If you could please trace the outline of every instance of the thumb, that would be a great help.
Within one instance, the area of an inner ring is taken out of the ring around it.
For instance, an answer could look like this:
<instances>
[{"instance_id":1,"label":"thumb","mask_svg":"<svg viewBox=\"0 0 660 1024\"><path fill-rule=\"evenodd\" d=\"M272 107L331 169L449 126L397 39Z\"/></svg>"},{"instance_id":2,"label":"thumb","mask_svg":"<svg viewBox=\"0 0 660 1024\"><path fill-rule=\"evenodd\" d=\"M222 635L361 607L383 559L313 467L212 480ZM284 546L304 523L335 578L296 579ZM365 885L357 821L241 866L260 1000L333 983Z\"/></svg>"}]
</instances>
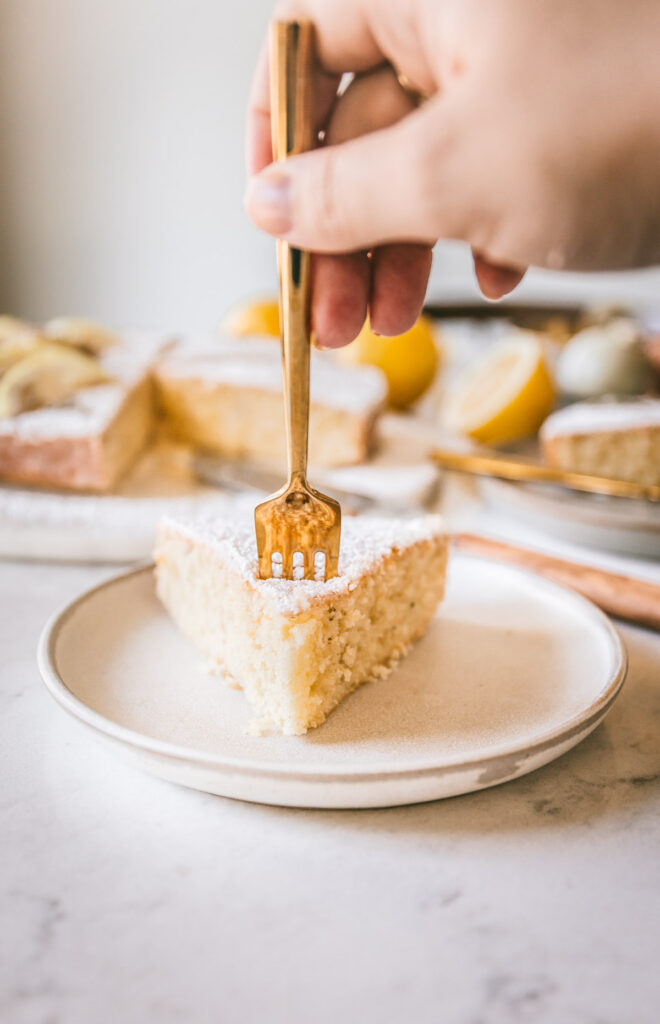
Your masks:
<instances>
[{"instance_id":1,"label":"thumb","mask_svg":"<svg viewBox=\"0 0 660 1024\"><path fill-rule=\"evenodd\" d=\"M247 212L258 227L299 247L317 252L343 252L368 248L392 241L417 241L432 245L440 235L454 237L455 226L449 223L450 217L455 218L456 205L449 203L442 181L444 140L438 128L438 111L433 100L392 126L337 145L327 146L271 165L249 181L245 201Z\"/></svg>"}]
</instances>

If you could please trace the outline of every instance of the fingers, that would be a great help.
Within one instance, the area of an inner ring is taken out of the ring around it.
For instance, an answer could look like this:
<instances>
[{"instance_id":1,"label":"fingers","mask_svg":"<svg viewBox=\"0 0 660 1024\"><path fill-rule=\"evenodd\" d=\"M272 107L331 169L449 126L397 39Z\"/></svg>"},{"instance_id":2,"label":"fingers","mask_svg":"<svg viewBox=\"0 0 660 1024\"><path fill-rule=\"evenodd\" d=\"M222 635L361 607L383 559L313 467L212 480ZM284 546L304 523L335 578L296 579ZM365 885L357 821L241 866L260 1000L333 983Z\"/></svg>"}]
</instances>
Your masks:
<instances>
[{"instance_id":1,"label":"fingers","mask_svg":"<svg viewBox=\"0 0 660 1024\"><path fill-rule=\"evenodd\" d=\"M335 145L392 125L400 120L415 109L416 104L401 86L393 69L387 65L372 71L355 76L337 102L328 121L325 140L325 145Z\"/></svg>"},{"instance_id":2,"label":"fingers","mask_svg":"<svg viewBox=\"0 0 660 1024\"><path fill-rule=\"evenodd\" d=\"M316 60L314 90L318 126L322 125L330 109L343 71L356 71L382 64L384 57L369 28L365 13L367 0L333 0L332 4L311 0L288 1L279 4L275 12L275 18L307 18L313 20L316 28L315 39ZM272 161L270 111L269 43L267 38L262 46L251 88L248 110L246 137L246 163L248 175L256 174Z\"/></svg>"},{"instance_id":3,"label":"fingers","mask_svg":"<svg viewBox=\"0 0 660 1024\"><path fill-rule=\"evenodd\" d=\"M360 73L372 69L385 62L389 62L406 75L411 84L426 94L432 93L437 86L435 71L427 58L429 45L438 23L440 13L445 4L440 0L432 4L408 3L402 5L401 0L281 0L275 10L274 19L307 19L312 21L316 30L316 50L319 62L327 71L339 74L346 72ZM435 59L437 48L431 47Z\"/></svg>"},{"instance_id":4,"label":"fingers","mask_svg":"<svg viewBox=\"0 0 660 1024\"><path fill-rule=\"evenodd\" d=\"M341 76L345 72L360 73L390 62L420 89L429 94L437 87L434 70L426 58L429 32L429 27L425 24L423 11L416 15L411 12L403 19L399 5L388 0L285 0L276 7L275 18L310 19L315 24L316 73L315 92L318 98L318 120L322 123L324 107L326 115ZM246 140L248 174L255 174L270 162L270 90L268 60L268 41L263 45L252 84L248 113Z\"/></svg>"},{"instance_id":5,"label":"fingers","mask_svg":"<svg viewBox=\"0 0 660 1024\"><path fill-rule=\"evenodd\" d=\"M248 175L258 173L272 161L271 128L269 92L269 51L267 38L262 44L251 87L248 105L245 148L246 168Z\"/></svg>"},{"instance_id":6,"label":"fingers","mask_svg":"<svg viewBox=\"0 0 660 1024\"><path fill-rule=\"evenodd\" d=\"M363 253L314 256L312 324L316 342L323 348L338 348L350 343L361 330L369 309L371 327L376 333L389 336L401 334L413 326L422 309L432 262L432 251L428 246L408 245L392 245L376 249L370 259Z\"/></svg>"},{"instance_id":7,"label":"fingers","mask_svg":"<svg viewBox=\"0 0 660 1024\"><path fill-rule=\"evenodd\" d=\"M267 39L262 46L250 94L246 132L246 167L248 175L256 174L273 161L271 136L269 48ZM314 78L315 128L317 132L323 128L336 98L340 78L337 74L325 72L318 64L314 71Z\"/></svg>"},{"instance_id":8,"label":"fingers","mask_svg":"<svg viewBox=\"0 0 660 1024\"><path fill-rule=\"evenodd\" d=\"M432 249L424 245L399 244L380 247L374 251L372 260L373 268L373 282L370 303L370 323L375 332L384 335L398 335L409 329L414 324L422 309L432 262Z\"/></svg>"},{"instance_id":9,"label":"fingers","mask_svg":"<svg viewBox=\"0 0 660 1024\"><path fill-rule=\"evenodd\" d=\"M439 235L450 238L465 237L463 224L457 223L457 216L464 208L457 193L442 183L445 176L444 152L450 145L450 139L443 137L443 117L430 117L430 102L395 125L337 146L332 146L291 158L284 164L272 165L251 180L246 193L246 209L257 226L302 248L320 252L334 252L366 249L395 240L404 240L433 244Z\"/></svg>"},{"instance_id":10,"label":"fingers","mask_svg":"<svg viewBox=\"0 0 660 1024\"><path fill-rule=\"evenodd\" d=\"M319 62L326 70L340 74L346 71L358 72L376 66L387 57L380 46L374 26L379 21L399 21L398 17L392 18L388 10L393 4L371 0L280 0L275 9L274 16L275 20L306 19L313 21L316 31L315 47Z\"/></svg>"},{"instance_id":11,"label":"fingers","mask_svg":"<svg viewBox=\"0 0 660 1024\"><path fill-rule=\"evenodd\" d=\"M380 334L400 333L413 323L422 305L430 264L430 254L427 248L404 245L395 245L374 250L371 260L362 254L315 257L318 271L315 275L313 304L317 333L325 347L336 347L347 344L357 335L364 321L369 300L371 324ZM326 143L330 145L340 143L395 123L413 110L416 105L403 90L391 68L384 67L356 77L335 105L327 125Z\"/></svg>"},{"instance_id":12,"label":"fingers","mask_svg":"<svg viewBox=\"0 0 660 1024\"><path fill-rule=\"evenodd\" d=\"M350 343L360 331L366 318L371 282L371 272L370 261L366 253L354 253L346 255L329 255L315 256L313 262L312 328L317 345L326 348L338 348Z\"/></svg>"},{"instance_id":13,"label":"fingers","mask_svg":"<svg viewBox=\"0 0 660 1024\"><path fill-rule=\"evenodd\" d=\"M526 268L517 268L504 266L493 263L475 251L473 251L474 266L478 284L483 295L488 299L497 300L512 292L522 280L526 272Z\"/></svg>"},{"instance_id":14,"label":"fingers","mask_svg":"<svg viewBox=\"0 0 660 1024\"><path fill-rule=\"evenodd\" d=\"M391 125L413 111L416 104L400 86L390 65L383 66L383 56L395 57L398 68L408 69L411 37L395 56L394 50L401 42L401 14L389 19L392 6L379 0L334 0L331 4L318 0L281 4L276 16L312 17L317 29L317 45L321 63L316 70L317 128L323 127L326 146L332 147L329 163L333 164L337 144ZM388 245L369 260L363 249L342 256L330 254L358 248L339 237L332 213L334 201L325 188L331 177L324 176L319 163L315 182L314 173L294 190L304 197L305 217L314 233L314 244L290 238L296 245L327 253L314 259L313 325L318 344L334 348L351 342L361 328L371 299L371 321L377 331L384 334L400 333L410 327L421 309L431 263L429 245ZM294 183L290 175L291 161L270 168L249 186L245 205L260 227L279 237L286 236L293 221ZM248 173L258 173L272 161L270 136L268 46L263 47L253 85L247 137ZM379 192L372 201L390 210L398 201L397 173L404 187L406 142L402 137L398 154L396 139L392 139L393 159L361 163L368 172L365 190ZM337 102L338 71L371 69L357 76ZM410 237L410 219L400 210L404 232L393 231L392 236ZM355 189L353 172L347 167L345 178L350 192ZM421 229L425 240L433 241L426 221ZM413 42L415 68L419 70L419 51ZM334 237L319 243L319 231ZM337 192L346 194L339 182Z\"/></svg>"}]
</instances>

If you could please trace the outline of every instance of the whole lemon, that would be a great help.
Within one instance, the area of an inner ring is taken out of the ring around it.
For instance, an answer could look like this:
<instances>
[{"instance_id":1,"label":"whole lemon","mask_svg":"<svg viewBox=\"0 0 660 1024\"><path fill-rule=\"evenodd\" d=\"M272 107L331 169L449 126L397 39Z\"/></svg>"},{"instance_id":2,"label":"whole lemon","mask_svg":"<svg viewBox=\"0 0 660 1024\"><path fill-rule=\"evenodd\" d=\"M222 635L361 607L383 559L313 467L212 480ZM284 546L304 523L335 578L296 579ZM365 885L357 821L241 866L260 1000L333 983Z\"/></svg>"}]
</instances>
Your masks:
<instances>
[{"instance_id":1,"label":"whole lemon","mask_svg":"<svg viewBox=\"0 0 660 1024\"><path fill-rule=\"evenodd\" d=\"M268 336L280 338L279 306L276 298L265 298L254 300L247 300L232 307L223 319L220 325L222 332L233 337Z\"/></svg>"},{"instance_id":2,"label":"whole lemon","mask_svg":"<svg viewBox=\"0 0 660 1024\"><path fill-rule=\"evenodd\" d=\"M431 320L421 315L411 329L400 335L388 337L376 335L371 329L367 319L356 340L343 349L338 350L338 359L350 364L370 364L380 368L387 378L389 404L396 409L406 408L418 399L428 389L435 377L440 361L440 351L435 339Z\"/></svg>"}]
</instances>

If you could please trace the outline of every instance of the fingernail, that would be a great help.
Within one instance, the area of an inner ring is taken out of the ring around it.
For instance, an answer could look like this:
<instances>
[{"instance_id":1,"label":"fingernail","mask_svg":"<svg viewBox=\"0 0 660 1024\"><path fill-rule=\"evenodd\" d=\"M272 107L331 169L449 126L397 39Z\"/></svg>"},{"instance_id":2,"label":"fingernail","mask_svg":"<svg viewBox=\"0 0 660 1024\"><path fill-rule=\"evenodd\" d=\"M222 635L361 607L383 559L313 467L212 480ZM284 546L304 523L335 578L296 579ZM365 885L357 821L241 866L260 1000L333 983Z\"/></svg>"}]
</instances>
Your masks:
<instances>
[{"instance_id":1,"label":"fingernail","mask_svg":"<svg viewBox=\"0 0 660 1024\"><path fill-rule=\"evenodd\" d=\"M289 178L280 171L265 171L249 180L245 197L245 207L257 225L270 234L280 235L286 234L291 228L291 187Z\"/></svg>"}]
</instances>

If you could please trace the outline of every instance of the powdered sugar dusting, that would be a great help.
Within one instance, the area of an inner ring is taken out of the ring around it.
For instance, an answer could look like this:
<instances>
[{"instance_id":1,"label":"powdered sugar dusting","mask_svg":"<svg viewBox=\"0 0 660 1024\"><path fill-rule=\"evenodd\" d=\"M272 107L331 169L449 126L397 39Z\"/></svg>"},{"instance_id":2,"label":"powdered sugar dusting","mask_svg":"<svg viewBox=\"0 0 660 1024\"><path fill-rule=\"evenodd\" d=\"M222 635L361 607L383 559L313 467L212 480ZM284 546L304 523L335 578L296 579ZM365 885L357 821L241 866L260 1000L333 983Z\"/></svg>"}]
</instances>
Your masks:
<instances>
[{"instance_id":1,"label":"powdered sugar dusting","mask_svg":"<svg viewBox=\"0 0 660 1024\"><path fill-rule=\"evenodd\" d=\"M435 538L444 533L441 516L427 515L409 519L398 519L363 516L345 519L342 523L339 575L326 583L306 580L293 581L282 579L259 580L257 569L257 555L254 524L251 516L239 508L230 519L208 514L192 519L163 518L159 532L180 534L197 543L205 544L212 549L246 581L269 596L279 613L285 615L295 615L305 610L318 598L345 593L353 589L364 574L375 567L395 549L401 549L420 541Z\"/></svg>"},{"instance_id":2,"label":"powdered sugar dusting","mask_svg":"<svg viewBox=\"0 0 660 1024\"><path fill-rule=\"evenodd\" d=\"M224 340L202 343L189 342L176 351L161 364L157 372L164 377L201 379L210 383L277 392L282 392L282 376L280 347L274 340L246 339L238 341ZM311 381L310 394L312 402L355 413L364 413L381 405L386 396L385 378L381 371L371 367L339 366L331 355L311 351Z\"/></svg>"},{"instance_id":3,"label":"powdered sugar dusting","mask_svg":"<svg viewBox=\"0 0 660 1024\"><path fill-rule=\"evenodd\" d=\"M0 420L0 435L10 435L21 440L34 440L60 438L79 438L100 433L117 413L126 395L127 389L135 385L145 374L158 354L168 342L162 334L132 331L119 335L120 345L105 348L98 361L112 379L110 383L79 389L66 405L38 409Z\"/></svg>"},{"instance_id":4,"label":"powdered sugar dusting","mask_svg":"<svg viewBox=\"0 0 660 1024\"><path fill-rule=\"evenodd\" d=\"M558 436L604 432L615 432L660 425L660 400L643 399L633 402L618 402L576 403L554 413L546 420L541 429L541 437L545 440Z\"/></svg>"},{"instance_id":5,"label":"powdered sugar dusting","mask_svg":"<svg viewBox=\"0 0 660 1024\"><path fill-rule=\"evenodd\" d=\"M44 440L56 438L76 438L100 433L116 414L125 396L129 381L122 383L105 384L81 389L73 396L67 405L37 409L13 417L0 419L0 434L13 436L20 440Z\"/></svg>"}]
</instances>

